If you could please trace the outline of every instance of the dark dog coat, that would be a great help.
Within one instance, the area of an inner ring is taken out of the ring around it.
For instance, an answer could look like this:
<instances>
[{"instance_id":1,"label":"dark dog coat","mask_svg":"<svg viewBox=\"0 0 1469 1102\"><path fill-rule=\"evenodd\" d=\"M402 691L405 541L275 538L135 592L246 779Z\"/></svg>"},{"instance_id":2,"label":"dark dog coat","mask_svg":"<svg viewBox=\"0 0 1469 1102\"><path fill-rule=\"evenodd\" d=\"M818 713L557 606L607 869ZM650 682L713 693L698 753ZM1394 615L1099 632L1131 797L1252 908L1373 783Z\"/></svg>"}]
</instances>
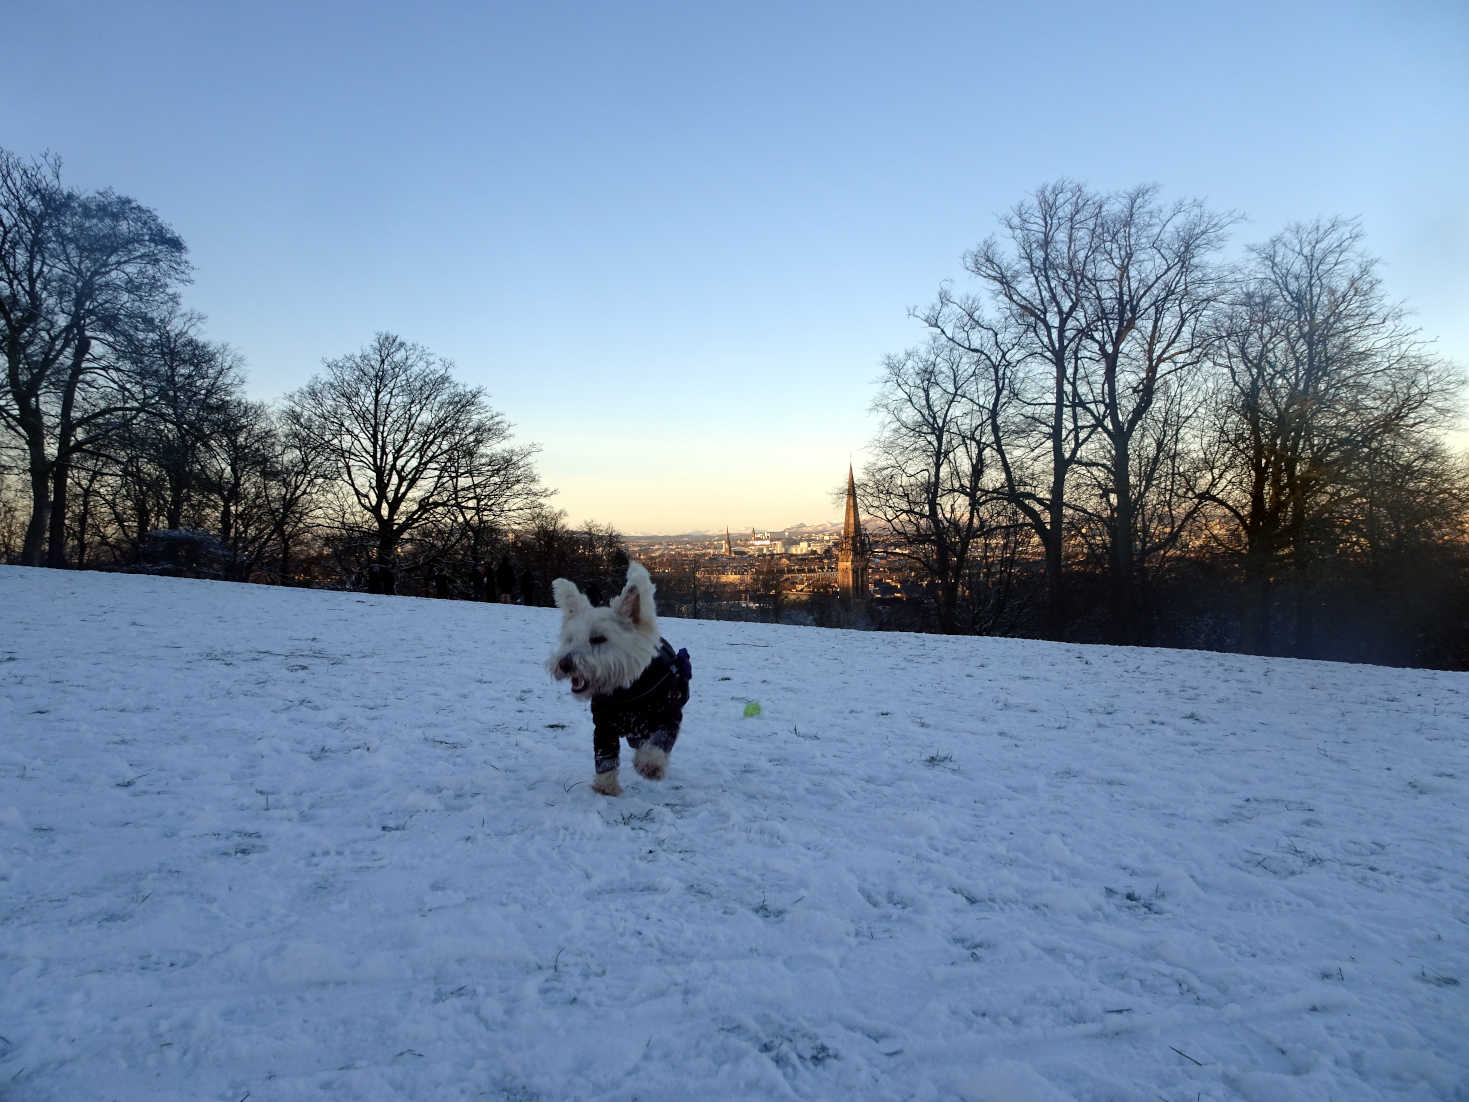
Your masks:
<instances>
[{"instance_id":1,"label":"dark dog coat","mask_svg":"<svg viewBox=\"0 0 1469 1102\"><path fill-rule=\"evenodd\" d=\"M675 653L666 639L660 639L659 651L633 684L609 694L592 697L590 704L594 725L595 768L598 774L615 771L619 766L620 740L625 737L635 751L646 741L666 754L671 752L679 732L683 708L690 696L691 661L686 648Z\"/></svg>"}]
</instances>

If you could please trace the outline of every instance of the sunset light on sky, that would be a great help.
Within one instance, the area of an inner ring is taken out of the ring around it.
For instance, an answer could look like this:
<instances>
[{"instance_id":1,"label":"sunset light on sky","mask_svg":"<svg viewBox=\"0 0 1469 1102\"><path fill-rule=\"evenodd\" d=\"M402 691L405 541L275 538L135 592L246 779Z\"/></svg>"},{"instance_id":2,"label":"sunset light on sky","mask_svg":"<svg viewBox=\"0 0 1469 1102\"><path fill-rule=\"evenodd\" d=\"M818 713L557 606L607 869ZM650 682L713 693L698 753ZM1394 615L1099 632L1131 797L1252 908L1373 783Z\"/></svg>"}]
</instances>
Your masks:
<instances>
[{"instance_id":1,"label":"sunset light on sky","mask_svg":"<svg viewBox=\"0 0 1469 1102\"><path fill-rule=\"evenodd\" d=\"M207 315L206 334L243 354L252 397L273 401L303 384L320 366L388 329L449 359L539 448L538 470L573 523L596 519L631 534L837 521L849 459L860 469L877 424L869 411L882 358L923 339L907 310L930 302L942 280L965 281L960 256L997 229L997 216L1046 181L1066 176L1103 190L1156 182L1164 199L1197 197L1247 217L1231 236L1230 256L1299 219L1358 215L1390 296L1405 301L1444 356L1469 365L1469 7L1458 1L1209 4L539 3L100 3L57 0L9 13L0 145L24 156L57 152L70 186L126 193L156 210L188 242L196 272L184 304Z\"/></svg>"}]
</instances>

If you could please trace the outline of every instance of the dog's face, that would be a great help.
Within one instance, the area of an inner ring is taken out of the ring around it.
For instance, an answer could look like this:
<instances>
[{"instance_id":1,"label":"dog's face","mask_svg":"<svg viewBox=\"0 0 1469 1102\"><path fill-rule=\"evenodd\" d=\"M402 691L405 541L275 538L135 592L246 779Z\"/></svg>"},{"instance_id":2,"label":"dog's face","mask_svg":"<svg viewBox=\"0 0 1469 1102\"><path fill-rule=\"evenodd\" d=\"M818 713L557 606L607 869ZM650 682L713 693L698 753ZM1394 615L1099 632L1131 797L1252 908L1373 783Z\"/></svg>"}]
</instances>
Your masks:
<instances>
[{"instance_id":1,"label":"dog's face","mask_svg":"<svg viewBox=\"0 0 1469 1102\"><path fill-rule=\"evenodd\" d=\"M563 615L558 646L545 665L556 680L570 679L572 694L581 700L608 694L634 682L657 653L659 638L651 579L642 564L630 563L624 590L605 607L595 607L573 583L563 578L553 581L554 598Z\"/></svg>"}]
</instances>

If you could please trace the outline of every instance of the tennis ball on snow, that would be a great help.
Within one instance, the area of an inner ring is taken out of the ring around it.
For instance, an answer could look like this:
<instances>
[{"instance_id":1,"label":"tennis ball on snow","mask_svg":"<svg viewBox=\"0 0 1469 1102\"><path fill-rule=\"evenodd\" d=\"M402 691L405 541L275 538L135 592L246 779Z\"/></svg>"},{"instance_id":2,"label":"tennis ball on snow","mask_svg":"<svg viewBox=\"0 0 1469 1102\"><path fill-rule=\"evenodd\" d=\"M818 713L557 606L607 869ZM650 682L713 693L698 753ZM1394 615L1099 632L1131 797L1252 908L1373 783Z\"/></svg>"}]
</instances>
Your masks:
<instances>
[{"instance_id":1,"label":"tennis ball on snow","mask_svg":"<svg viewBox=\"0 0 1469 1102\"><path fill-rule=\"evenodd\" d=\"M751 718L761 715L762 711L761 705L757 701L751 700L746 705L743 712L744 718Z\"/></svg>"}]
</instances>

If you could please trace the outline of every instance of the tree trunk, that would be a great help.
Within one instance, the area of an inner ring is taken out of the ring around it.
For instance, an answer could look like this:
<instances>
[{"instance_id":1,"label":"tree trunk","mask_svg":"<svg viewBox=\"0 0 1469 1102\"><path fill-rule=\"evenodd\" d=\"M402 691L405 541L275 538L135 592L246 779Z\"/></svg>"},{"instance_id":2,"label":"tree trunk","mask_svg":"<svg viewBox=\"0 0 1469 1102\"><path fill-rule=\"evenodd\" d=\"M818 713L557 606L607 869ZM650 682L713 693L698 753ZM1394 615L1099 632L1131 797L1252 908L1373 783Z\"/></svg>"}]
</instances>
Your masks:
<instances>
[{"instance_id":1,"label":"tree trunk","mask_svg":"<svg viewBox=\"0 0 1469 1102\"><path fill-rule=\"evenodd\" d=\"M1047 596L1047 637L1058 642L1065 638L1067 624L1063 590L1063 543L1065 508L1065 485L1068 463L1065 449L1067 378L1064 355L1057 352L1054 365L1054 384L1051 432L1052 474L1047 523L1045 572Z\"/></svg>"},{"instance_id":2,"label":"tree trunk","mask_svg":"<svg viewBox=\"0 0 1469 1102\"><path fill-rule=\"evenodd\" d=\"M134 497L134 514L133 519L135 527L134 548L134 562L140 562L149 532L152 530L152 516L147 495L140 488Z\"/></svg>"},{"instance_id":3,"label":"tree trunk","mask_svg":"<svg viewBox=\"0 0 1469 1102\"><path fill-rule=\"evenodd\" d=\"M1113 477L1114 503L1110 561L1110 591L1109 596L1112 642L1129 646L1138 642L1139 630L1135 576L1134 514L1135 506L1131 491L1128 448L1124 444L1114 444L1114 466Z\"/></svg>"},{"instance_id":4,"label":"tree trunk","mask_svg":"<svg viewBox=\"0 0 1469 1102\"><path fill-rule=\"evenodd\" d=\"M290 585L291 554L290 541L284 525L276 525L275 532L279 545L279 579L281 585Z\"/></svg>"},{"instance_id":5,"label":"tree trunk","mask_svg":"<svg viewBox=\"0 0 1469 1102\"><path fill-rule=\"evenodd\" d=\"M89 529L92 499L96 477L95 474L82 485L80 507L78 517L76 551L76 564L78 568L86 567L89 545Z\"/></svg>"},{"instance_id":6,"label":"tree trunk","mask_svg":"<svg viewBox=\"0 0 1469 1102\"><path fill-rule=\"evenodd\" d=\"M1067 618L1064 596L1062 536L1064 523L1064 504L1058 490L1054 495L1050 504L1048 530L1045 537L1045 576L1047 599L1047 638L1058 641L1064 640L1066 634Z\"/></svg>"},{"instance_id":7,"label":"tree trunk","mask_svg":"<svg viewBox=\"0 0 1469 1102\"><path fill-rule=\"evenodd\" d=\"M1241 616L1241 651L1267 656L1274 653L1271 608L1273 597L1270 556L1256 547L1246 552L1244 567L1244 589Z\"/></svg>"},{"instance_id":8,"label":"tree trunk","mask_svg":"<svg viewBox=\"0 0 1469 1102\"><path fill-rule=\"evenodd\" d=\"M22 547L21 565L40 566L44 564L47 537L50 525L51 496L50 491L50 463L46 450L46 434L44 416L40 408L38 399L19 398L19 425L26 442L31 496L31 510ZM16 375L12 369L11 381L14 388Z\"/></svg>"},{"instance_id":9,"label":"tree trunk","mask_svg":"<svg viewBox=\"0 0 1469 1102\"><path fill-rule=\"evenodd\" d=\"M397 537L390 524L382 523L379 527L376 564L379 588L379 592L385 595L395 595L397 591L397 582L395 560Z\"/></svg>"},{"instance_id":10,"label":"tree trunk","mask_svg":"<svg viewBox=\"0 0 1469 1102\"><path fill-rule=\"evenodd\" d=\"M1317 658L1316 621L1316 612L1312 589L1313 571L1306 553L1299 547L1296 551L1296 566L1294 572L1294 607L1295 635L1292 653L1299 658Z\"/></svg>"},{"instance_id":11,"label":"tree trunk","mask_svg":"<svg viewBox=\"0 0 1469 1102\"><path fill-rule=\"evenodd\" d=\"M170 479L170 487L169 498L166 509L165 527L171 530L180 530L183 526L183 492L181 484L175 479Z\"/></svg>"},{"instance_id":12,"label":"tree trunk","mask_svg":"<svg viewBox=\"0 0 1469 1102\"><path fill-rule=\"evenodd\" d=\"M76 427L73 421L77 391L91 344L91 339L84 334L79 337L71 354L71 361L65 383L56 428L57 433L56 456L52 472L52 489L51 512L49 520L50 538L48 565L54 568L64 568L67 564L66 512L73 447L75 440Z\"/></svg>"},{"instance_id":13,"label":"tree trunk","mask_svg":"<svg viewBox=\"0 0 1469 1102\"><path fill-rule=\"evenodd\" d=\"M44 565L51 510L51 488L48 476L49 470L44 454L36 455L37 449L33 446L31 450L30 478L31 486L31 514L27 527L22 549L21 561L22 565L37 566Z\"/></svg>"},{"instance_id":14,"label":"tree trunk","mask_svg":"<svg viewBox=\"0 0 1469 1102\"><path fill-rule=\"evenodd\" d=\"M938 615L940 632L947 635L954 635L962 633L957 621L958 582L951 576L945 576L940 581L938 600Z\"/></svg>"},{"instance_id":15,"label":"tree trunk","mask_svg":"<svg viewBox=\"0 0 1469 1102\"><path fill-rule=\"evenodd\" d=\"M46 564L53 568L64 568L68 566L67 551L67 532L66 527L68 494L71 464L70 453L70 440L64 438L58 445L58 459L53 463L49 525L49 547Z\"/></svg>"}]
</instances>

